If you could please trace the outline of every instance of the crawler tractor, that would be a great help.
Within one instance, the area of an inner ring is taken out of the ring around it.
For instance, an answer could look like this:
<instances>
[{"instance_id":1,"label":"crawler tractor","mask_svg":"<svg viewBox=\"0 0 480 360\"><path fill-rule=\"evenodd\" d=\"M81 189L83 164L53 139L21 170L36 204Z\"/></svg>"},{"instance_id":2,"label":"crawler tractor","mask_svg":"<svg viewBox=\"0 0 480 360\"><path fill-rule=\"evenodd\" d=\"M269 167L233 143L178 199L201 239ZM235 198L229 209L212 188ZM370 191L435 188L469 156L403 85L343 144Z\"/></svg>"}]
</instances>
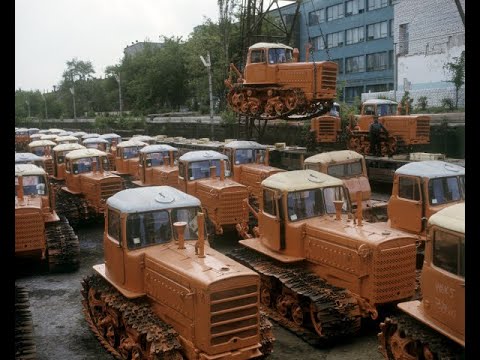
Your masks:
<instances>
[{"instance_id":1,"label":"crawler tractor","mask_svg":"<svg viewBox=\"0 0 480 360\"><path fill-rule=\"evenodd\" d=\"M179 163L178 188L183 191L200 199L207 213L207 221L210 229L214 228L214 233L218 235L223 234L224 230L235 230L236 223L241 223L247 220L248 216L243 210L241 205L244 199L248 199L248 191L247 187L231 179L230 163L227 156L211 150L200 150L187 152L179 158Z\"/></svg>"},{"instance_id":2,"label":"crawler tractor","mask_svg":"<svg viewBox=\"0 0 480 360\"><path fill-rule=\"evenodd\" d=\"M106 153L95 149L81 149L68 152L65 156L65 185L57 193L57 208L59 212L65 215L73 226L77 225L80 221L90 219L95 220L104 214L106 200L111 196L117 192L123 190L123 180L118 176L113 174L109 171Z\"/></svg>"},{"instance_id":3,"label":"crawler tractor","mask_svg":"<svg viewBox=\"0 0 480 360\"><path fill-rule=\"evenodd\" d=\"M273 318L308 341L320 345L327 344L338 338L356 334L360 329L362 318L378 318L385 305L411 298L415 291L415 265L416 237L401 231L393 230L384 223L370 223L362 221L361 206L357 207L356 218L352 216L348 192L342 180L313 170L298 170L274 174L262 181L263 201L258 214L258 227L253 228L253 234L242 232L248 236L239 243L245 247L234 250L228 255L261 274L260 298L263 306Z\"/></svg>"},{"instance_id":4,"label":"crawler tractor","mask_svg":"<svg viewBox=\"0 0 480 360\"><path fill-rule=\"evenodd\" d=\"M139 159L139 150L144 147L148 145L147 143L135 140L130 140L126 141L122 141L116 145L115 170L113 173L118 175L122 177L125 181L125 187L129 188L133 186L131 182L139 179L138 173Z\"/></svg>"},{"instance_id":5,"label":"crawler tractor","mask_svg":"<svg viewBox=\"0 0 480 360\"><path fill-rule=\"evenodd\" d=\"M388 100L378 99L366 100L362 105L361 114L350 117L350 123L347 129L347 148L355 151L364 155L370 155L369 125L373 122L373 116L377 116L380 123L385 127L388 132L388 138L383 132L381 136L381 152L382 156L390 156L397 153L411 151L415 145L430 144L430 117L425 115L400 115L398 103Z\"/></svg>"},{"instance_id":6,"label":"crawler tractor","mask_svg":"<svg viewBox=\"0 0 480 360\"><path fill-rule=\"evenodd\" d=\"M43 158L32 153L27 152L23 153L24 152L20 153L15 153L15 164L33 164L38 166L44 169L45 171L45 165L44 160Z\"/></svg>"},{"instance_id":7,"label":"crawler tractor","mask_svg":"<svg viewBox=\"0 0 480 360\"><path fill-rule=\"evenodd\" d=\"M353 209L356 209L357 205L356 195L359 191L361 194L363 217L368 221L375 221L386 220L387 216L387 202L380 200L373 200L371 197L371 188L367 173L365 158L362 155L350 150L341 150L337 151L325 152L311 156L304 160L304 169L309 169L314 170L342 179L349 192Z\"/></svg>"},{"instance_id":8,"label":"crawler tractor","mask_svg":"<svg viewBox=\"0 0 480 360\"><path fill-rule=\"evenodd\" d=\"M54 172L53 161L51 154L53 147L57 145L55 142L48 140L36 140L29 143L28 145L30 152L34 154L43 158L45 166L45 169L49 176L52 176Z\"/></svg>"},{"instance_id":9,"label":"crawler tractor","mask_svg":"<svg viewBox=\"0 0 480 360\"><path fill-rule=\"evenodd\" d=\"M465 229L465 203L460 203L446 207L430 217L427 232L428 240L426 244L425 260L421 277L421 283L423 298L419 300L399 303L398 307L401 311L396 315L388 317L380 324L381 331L378 335L379 343L379 350L387 360L408 359L461 359L465 358Z\"/></svg>"},{"instance_id":10,"label":"crawler tractor","mask_svg":"<svg viewBox=\"0 0 480 360\"><path fill-rule=\"evenodd\" d=\"M15 150L20 152L27 151L28 149L28 144L31 140L30 139L30 135L27 128L20 128L15 130Z\"/></svg>"},{"instance_id":11,"label":"crawler tractor","mask_svg":"<svg viewBox=\"0 0 480 360\"><path fill-rule=\"evenodd\" d=\"M65 217L57 215L53 200L54 194L51 194L48 181L48 176L42 168L32 164L17 164L15 168L15 257L20 260L26 260L39 259L48 263L49 271L67 271L79 269L79 240Z\"/></svg>"},{"instance_id":12,"label":"crawler tractor","mask_svg":"<svg viewBox=\"0 0 480 360\"><path fill-rule=\"evenodd\" d=\"M258 205L262 198L261 181L271 175L285 170L269 166L269 152L266 146L253 141L229 141L224 147L224 153L227 155L232 166L234 180L246 186L247 186L251 199L250 203L258 209Z\"/></svg>"},{"instance_id":13,"label":"crawler tractor","mask_svg":"<svg viewBox=\"0 0 480 360\"><path fill-rule=\"evenodd\" d=\"M105 348L118 359L152 359L240 360L266 356L271 352L274 339L271 330L271 325L259 308L259 293L260 279L256 273L211 248L205 243L204 220L200 201L196 198L169 186L151 186L121 191L108 199L105 219L104 248L105 263L93 266L96 274L85 278L82 283L83 305L85 316L90 327Z\"/></svg>"},{"instance_id":14,"label":"crawler tractor","mask_svg":"<svg viewBox=\"0 0 480 360\"><path fill-rule=\"evenodd\" d=\"M67 136L57 136L54 140L54 142L58 145L62 144L75 143L75 144L79 143L79 139L77 137L69 135L65 135Z\"/></svg>"},{"instance_id":15,"label":"crawler tractor","mask_svg":"<svg viewBox=\"0 0 480 360\"><path fill-rule=\"evenodd\" d=\"M107 140L100 137L91 137L93 138L88 138L82 141L82 144L87 148L91 148L106 152L107 150L107 146L108 142Z\"/></svg>"},{"instance_id":16,"label":"crawler tractor","mask_svg":"<svg viewBox=\"0 0 480 360\"><path fill-rule=\"evenodd\" d=\"M99 137L103 138L109 142L106 144L106 148L107 156L110 164L110 168L113 172L116 169L115 166L116 149L116 145L122 141L120 135L113 133L107 133L109 134L104 134Z\"/></svg>"},{"instance_id":17,"label":"crawler tractor","mask_svg":"<svg viewBox=\"0 0 480 360\"><path fill-rule=\"evenodd\" d=\"M224 81L229 90L227 101L230 107L238 114L259 119L287 119L304 120L327 113L333 105L333 101L336 96L337 63L329 61L298 62L299 55L298 50L279 43L257 43L248 48L247 61L243 74L236 68L234 64L230 64L230 77ZM234 73L237 79L233 79Z\"/></svg>"},{"instance_id":18,"label":"crawler tractor","mask_svg":"<svg viewBox=\"0 0 480 360\"><path fill-rule=\"evenodd\" d=\"M172 146L156 144L157 145L148 145L139 150L139 174L140 180L132 181L133 185L140 186L167 185L178 188L178 150Z\"/></svg>"}]
</instances>

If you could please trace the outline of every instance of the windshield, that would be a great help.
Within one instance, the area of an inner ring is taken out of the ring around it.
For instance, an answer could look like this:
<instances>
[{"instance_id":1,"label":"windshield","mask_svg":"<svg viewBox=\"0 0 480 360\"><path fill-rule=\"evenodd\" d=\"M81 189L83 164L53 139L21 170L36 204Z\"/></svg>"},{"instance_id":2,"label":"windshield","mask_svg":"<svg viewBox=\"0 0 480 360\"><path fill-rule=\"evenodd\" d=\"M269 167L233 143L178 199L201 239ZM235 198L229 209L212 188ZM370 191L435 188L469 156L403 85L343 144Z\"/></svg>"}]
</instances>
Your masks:
<instances>
[{"instance_id":1,"label":"windshield","mask_svg":"<svg viewBox=\"0 0 480 360\"><path fill-rule=\"evenodd\" d=\"M219 177L220 175L220 160L204 160L202 161L192 162L188 164L188 176L190 180L195 180L204 178L208 178L210 175L210 166L216 166L216 176ZM225 175L226 177L230 176L230 169L229 162L225 159Z\"/></svg>"},{"instance_id":2,"label":"windshield","mask_svg":"<svg viewBox=\"0 0 480 360\"><path fill-rule=\"evenodd\" d=\"M124 147L123 150L123 157L124 159L128 159L136 157L138 157L138 155L140 147Z\"/></svg>"},{"instance_id":3,"label":"windshield","mask_svg":"<svg viewBox=\"0 0 480 360\"><path fill-rule=\"evenodd\" d=\"M167 157L169 158L169 154L168 150L163 152L159 152L147 153L145 158L147 158L145 162L147 167L157 166L164 165L164 158ZM174 161L174 165L178 165L177 156L178 156L177 151L174 151L173 154Z\"/></svg>"},{"instance_id":4,"label":"windshield","mask_svg":"<svg viewBox=\"0 0 480 360\"><path fill-rule=\"evenodd\" d=\"M100 161L103 161L103 166L104 170L108 170L108 160L104 156L99 160L98 156L94 157L88 157L72 160L73 172L75 174L79 174L94 171L100 171ZM94 163L96 163L95 165L94 167Z\"/></svg>"},{"instance_id":5,"label":"windshield","mask_svg":"<svg viewBox=\"0 0 480 360\"><path fill-rule=\"evenodd\" d=\"M337 164L329 165L327 170L327 174L339 178L345 178L357 176L362 175L362 164L360 160L354 162L341 164Z\"/></svg>"},{"instance_id":6,"label":"windshield","mask_svg":"<svg viewBox=\"0 0 480 360\"><path fill-rule=\"evenodd\" d=\"M292 62L293 60L293 54L292 50L288 49L280 48L273 48L268 50L269 58L269 62L270 64L279 63Z\"/></svg>"},{"instance_id":7,"label":"windshield","mask_svg":"<svg viewBox=\"0 0 480 360\"><path fill-rule=\"evenodd\" d=\"M380 104L378 105L377 106L377 115L381 116L390 115L395 115L397 110L397 105L393 104Z\"/></svg>"},{"instance_id":8,"label":"windshield","mask_svg":"<svg viewBox=\"0 0 480 360\"><path fill-rule=\"evenodd\" d=\"M31 149L31 152L36 155L39 156L44 156L46 151L45 152L45 147L43 146L39 146L41 147L35 147Z\"/></svg>"},{"instance_id":9,"label":"windshield","mask_svg":"<svg viewBox=\"0 0 480 360\"><path fill-rule=\"evenodd\" d=\"M433 264L451 273L464 277L465 275L465 237L458 234L453 234L439 229L434 230L433 253Z\"/></svg>"},{"instance_id":10,"label":"windshield","mask_svg":"<svg viewBox=\"0 0 480 360\"><path fill-rule=\"evenodd\" d=\"M265 154L265 150L257 149L237 149L235 152L235 163L236 165L240 164L255 163L258 155L259 157L260 155L260 163L263 163Z\"/></svg>"},{"instance_id":11,"label":"windshield","mask_svg":"<svg viewBox=\"0 0 480 360\"><path fill-rule=\"evenodd\" d=\"M24 195L45 195L47 191L45 177L41 175L31 175L27 176L23 176L23 191ZM15 177L15 196L18 196L17 189L18 191L18 177Z\"/></svg>"},{"instance_id":12,"label":"windshield","mask_svg":"<svg viewBox=\"0 0 480 360\"><path fill-rule=\"evenodd\" d=\"M288 193L287 200L287 210L289 221L296 221L322 215L326 213L330 214L334 214L335 212L334 200L343 200L342 212L348 212L348 201L343 186L334 187L321 188L292 192Z\"/></svg>"},{"instance_id":13,"label":"windshield","mask_svg":"<svg viewBox=\"0 0 480 360\"><path fill-rule=\"evenodd\" d=\"M458 177L453 176L451 177L438 178L430 179L428 184L430 204L433 205L440 205L446 203L455 201L464 200L464 179L460 180ZM460 177L464 178L464 176Z\"/></svg>"},{"instance_id":14,"label":"windshield","mask_svg":"<svg viewBox=\"0 0 480 360\"><path fill-rule=\"evenodd\" d=\"M128 249L136 249L153 245L166 243L172 240L172 231L170 223L169 213L165 210L160 211L129 214L127 218L126 231L127 243Z\"/></svg>"},{"instance_id":15,"label":"windshield","mask_svg":"<svg viewBox=\"0 0 480 360\"><path fill-rule=\"evenodd\" d=\"M198 239L198 230L197 213L200 212L200 209L196 207L187 208L173 209L171 210L172 224L176 222L186 222L187 224L184 231L184 240L193 240ZM177 234L175 230L174 233L175 239L177 239Z\"/></svg>"}]
</instances>

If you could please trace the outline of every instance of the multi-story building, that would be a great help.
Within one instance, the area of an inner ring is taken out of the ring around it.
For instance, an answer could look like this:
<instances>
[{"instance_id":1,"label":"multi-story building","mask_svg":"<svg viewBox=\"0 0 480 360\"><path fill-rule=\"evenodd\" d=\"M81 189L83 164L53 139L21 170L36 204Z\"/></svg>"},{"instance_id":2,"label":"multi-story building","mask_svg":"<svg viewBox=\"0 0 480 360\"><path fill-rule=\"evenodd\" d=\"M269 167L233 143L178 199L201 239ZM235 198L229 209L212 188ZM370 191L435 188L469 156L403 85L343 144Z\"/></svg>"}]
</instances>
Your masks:
<instances>
[{"instance_id":1,"label":"multi-story building","mask_svg":"<svg viewBox=\"0 0 480 360\"><path fill-rule=\"evenodd\" d=\"M300 51L300 61L305 61L305 48L308 43L312 45L308 61L334 60L339 64L338 86L343 88L343 101L351 102L365 92L387 91L393 89L394 75L393 7L390 0L302 0L297 18L299 29L295 45ZM290 4L282 8L282 14L287 18L296 8L296 4Z\"/></svg>"}]
</instances>

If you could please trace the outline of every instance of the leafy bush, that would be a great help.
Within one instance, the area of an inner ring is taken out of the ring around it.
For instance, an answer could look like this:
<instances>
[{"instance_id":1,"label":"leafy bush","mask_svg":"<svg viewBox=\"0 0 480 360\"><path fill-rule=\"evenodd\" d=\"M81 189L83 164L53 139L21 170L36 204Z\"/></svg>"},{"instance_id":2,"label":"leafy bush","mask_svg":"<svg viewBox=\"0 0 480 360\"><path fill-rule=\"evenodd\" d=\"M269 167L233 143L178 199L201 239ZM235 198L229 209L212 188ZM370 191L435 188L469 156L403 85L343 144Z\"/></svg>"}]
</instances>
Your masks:
<instances>
[{"instance_id":1,"label":"leafy bush","mask_svg":"<svg viewBox=\"0 0 480 360\"><path fill-rule=\"evenodd\" d=\"M412 110L412 104L414 100L410 97L409 92L410 91L405 91L405 92L401 100L401 107L402 107L401 111L401 115L406 115L407 113L407 106L410 113Z\"/></svg>"},{"instance_id":2,"label":"leafy bush","mask_svg":"<svg viewBox=\"0 0 480 360\"><path fill-rule=\"evenodd\" d=\"M428 101L426 96L420 96L417 101L417 109L422 110L422 111L426 110L426 109L428 105Z\"/></svg>"},{"instance_id":3,"label":"leafy bush","mask_svg":"<svg viewBox=\"0 0 480 360\"><path fill-rule=\"evenodd\" d=\"M451 110L455 109L455 105L453 99L449 98L443 98L441 101L442 107L446 109Z\"/></svg>"}]
</instances>

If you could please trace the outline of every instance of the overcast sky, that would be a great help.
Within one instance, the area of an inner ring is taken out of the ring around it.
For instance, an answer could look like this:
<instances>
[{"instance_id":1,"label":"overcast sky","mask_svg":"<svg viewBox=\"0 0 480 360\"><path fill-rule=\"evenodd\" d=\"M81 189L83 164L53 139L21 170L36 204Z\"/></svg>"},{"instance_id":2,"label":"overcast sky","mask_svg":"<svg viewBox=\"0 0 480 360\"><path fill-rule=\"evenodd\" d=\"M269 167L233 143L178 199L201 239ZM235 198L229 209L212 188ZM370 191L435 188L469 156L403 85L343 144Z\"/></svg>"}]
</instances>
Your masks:
<instances>
[{"instance_id":1,"label":"overcast sky","mask_svg":"<svg viewBox=\"0 0 480 360\"><path fill-rule=\"evenodd\" d=\"M201 24L208 18L215 22L219 21L217 0L15 0L15 89L49 91L60 82L67 62L75 58L92 63L97 77L103 76L105 67L121 63L124 48L136 41L148 40L158 43L160 35L182 37L186 40L194 27Z\"/></svg>"}]
</instances>

